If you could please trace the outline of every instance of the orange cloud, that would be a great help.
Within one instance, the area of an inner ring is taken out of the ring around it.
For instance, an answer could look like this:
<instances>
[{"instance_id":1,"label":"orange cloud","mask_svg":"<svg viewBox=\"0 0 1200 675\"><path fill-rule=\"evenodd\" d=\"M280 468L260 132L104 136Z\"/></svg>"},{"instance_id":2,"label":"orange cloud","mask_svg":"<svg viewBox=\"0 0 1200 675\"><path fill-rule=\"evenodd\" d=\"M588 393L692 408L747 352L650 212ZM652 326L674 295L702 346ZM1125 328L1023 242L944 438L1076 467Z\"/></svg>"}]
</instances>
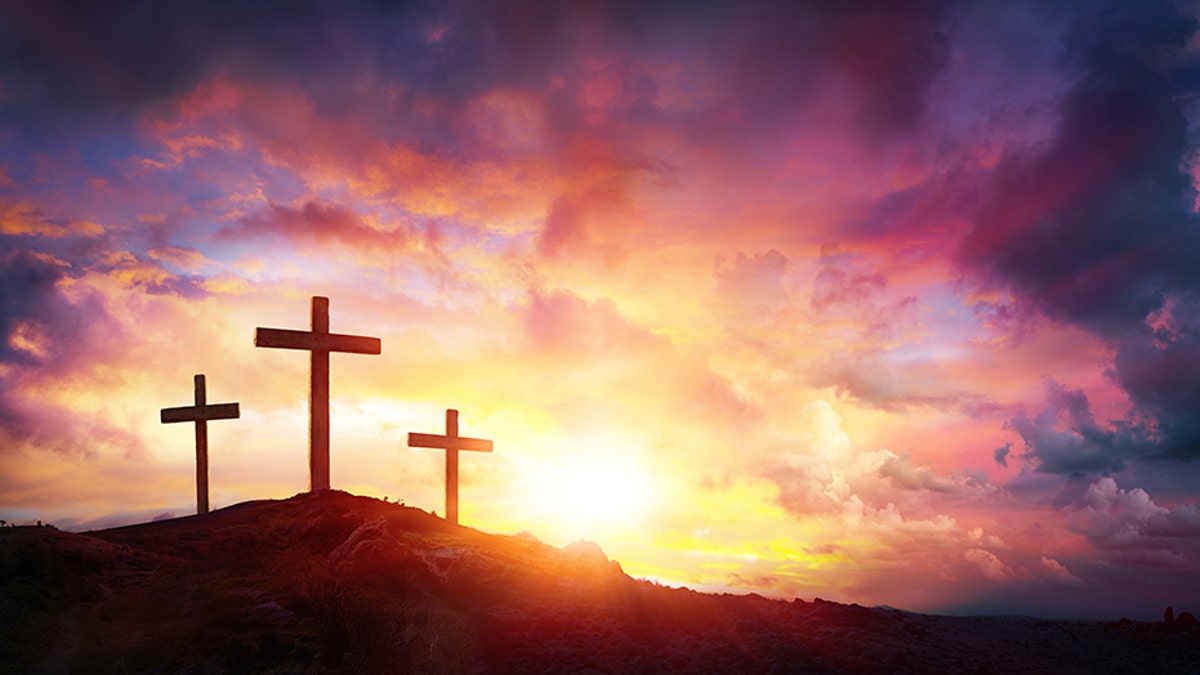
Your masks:
<instances>
[{"instance_id":1,"label":"orange cloud","mask_svg":"<svg viewBox=\"0 0 1200 675\"><path fill-rule=\"evenodd\" d=\"M52 218L40 212L37 207L27 201L13 202L0 198L0 234L24 236L39 236L53 238L61 238L74 235L89 236L104 234L104 228L96 223L80 220Z\"/></svg>"}]
</instances>

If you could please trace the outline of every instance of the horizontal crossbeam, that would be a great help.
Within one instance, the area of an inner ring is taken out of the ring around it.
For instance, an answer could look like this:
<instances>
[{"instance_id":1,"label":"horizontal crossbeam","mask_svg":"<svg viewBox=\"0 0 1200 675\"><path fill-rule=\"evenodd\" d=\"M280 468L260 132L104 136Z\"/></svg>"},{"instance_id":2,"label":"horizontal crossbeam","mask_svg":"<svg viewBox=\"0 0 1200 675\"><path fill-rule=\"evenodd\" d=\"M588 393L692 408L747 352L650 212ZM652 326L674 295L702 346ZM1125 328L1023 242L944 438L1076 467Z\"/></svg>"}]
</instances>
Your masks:
<instances>
[{"instance_id":1,"label":"horizontal crossbeam","mask_svg":"<svg viewBox=\"0 0 1200 675\"><path fill-rule=\"evenodd\" d=\"M408 437L408 446L413 447L436 448L451 450L464 450L484 452L493 452L493 442L489 440L473 438L450 436L409 432Z\"/></svg>"},{"instance_id":2,"label":"horizontal crossbeam","mask_svg":"<svg viewBox=\"0 0 1200 675\"><path fill-rule=\"evenodd\" d=\"M259 347L378 355L381 351L381 339L371 337L270 328L256 328L254 346Z\"/></svg>"},{"instance_id":3,"label":"horizontal crossbeam","mask_svg":"<svg viewBox=\"0 0 1200 675\"><path fill-rule=\"evenodd\" d=\"M173 407L161 409L160 415L161 423L189 422L222 419L236 419L240 417L239 403L228 403L199 406Z\"/></svg>"}]
</instances>

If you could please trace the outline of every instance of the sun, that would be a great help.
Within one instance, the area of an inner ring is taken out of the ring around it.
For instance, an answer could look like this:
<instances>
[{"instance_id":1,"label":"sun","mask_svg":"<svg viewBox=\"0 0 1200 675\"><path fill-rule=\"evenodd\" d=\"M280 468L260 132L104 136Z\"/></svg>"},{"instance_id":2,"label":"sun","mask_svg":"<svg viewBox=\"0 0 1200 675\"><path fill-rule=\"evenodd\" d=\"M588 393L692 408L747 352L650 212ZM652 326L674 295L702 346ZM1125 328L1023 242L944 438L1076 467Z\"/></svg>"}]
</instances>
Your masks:
<instances>
[{"instance_id":1,"label":"sun","mask_svg":"<svg viewBox=\"0 0 1200 675\"><path fill-rule=\"evenodd\" d=\"M643 526L654 495L653 483L637 454L630 449L593 442L545 463L538 469L531 483L529 496L539 512L539 518L566 539L599 538L639 529Z\"/></svg>"}]
</instances>

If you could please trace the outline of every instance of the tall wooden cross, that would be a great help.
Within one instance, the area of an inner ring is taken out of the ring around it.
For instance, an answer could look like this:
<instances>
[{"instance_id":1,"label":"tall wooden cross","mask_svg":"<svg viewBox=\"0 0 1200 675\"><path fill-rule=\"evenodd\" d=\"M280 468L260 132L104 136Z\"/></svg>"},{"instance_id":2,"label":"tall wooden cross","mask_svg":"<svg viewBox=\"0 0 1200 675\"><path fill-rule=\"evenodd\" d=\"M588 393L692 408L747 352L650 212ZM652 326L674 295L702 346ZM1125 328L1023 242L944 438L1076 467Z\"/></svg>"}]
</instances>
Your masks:
<instances>
[{"instance_id":1,"label":"tall wooden cross","mask_svg":"<svg viewBox=\"0 0 1200 675\"><path fill-rule=\"evenodd\" d=\"M309 444L310 492L330 488L329 429L329 353L338 352L377 355L381 353L380 338L329 333L329 301L327 297L313 296L311 303L311 328L309 332L257 327L254 342L256 347L291 349L311 351L310 390L309 399L310 437Z\"/></svg>"},{"instance_id":2,"label":"tall wooden cross","mask_svg":"<svg viewBox=\"0 0 1200 675\"><path fill-rule=\"evenodd\" d=\"M454 409L446 409L446 435L437 435L409 432L407 444L411 447L440 448L446 450L445 476L446 519L457 524L458 520L458 451L463 450L489 452L493 452L493 444L491 440L460 437L458 433L458 411Z\"/></svg>"},{"instance_id":3,"label":"tall wooden cross","mask_svg":"<svg viewBox=\"0 0 1200 675\"><path fill-rule=\"evenodd\" d=\"M194 377L194 406L162 408L160 414L161 423L195 422L196 468L197 513L202 514L209 512L208 486L207 420L240 418L239 403L207 404L205 376L197 373Z\"/></svg>"}]
</instances>

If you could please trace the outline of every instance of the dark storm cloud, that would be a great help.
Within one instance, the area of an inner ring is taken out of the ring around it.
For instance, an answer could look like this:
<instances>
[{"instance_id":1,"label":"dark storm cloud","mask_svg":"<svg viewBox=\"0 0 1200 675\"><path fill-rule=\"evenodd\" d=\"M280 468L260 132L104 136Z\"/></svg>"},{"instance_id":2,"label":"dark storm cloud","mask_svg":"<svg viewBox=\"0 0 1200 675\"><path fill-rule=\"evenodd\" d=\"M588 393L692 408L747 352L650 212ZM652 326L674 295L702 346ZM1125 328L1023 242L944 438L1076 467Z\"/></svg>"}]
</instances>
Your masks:
<instances>
[{"instance_id":1,"label":"dark storm cloud","mask_svg":"<svg viewBox=\"0 0 1200 675\"><path fill-rule=\"evenodd\" d=\"M64 276L59 266L27 251L9 250L0 242L0 340L0 363L26 365L36 363L49 355L39 355L40 349L23 348L16 345L32 340L32 336L18 337L18 331L31 331L57 333L69 332L70 321L63 321L71 316L56 287L57 282Z\"/></svg>"},{"instance_id":2,"label":"dark storm cloud","mask_svg":"<svg viewBox=\"0 0 1200 675\"><path fill-rule=\"evenodd\" d=\"M931 233L948 229L949 225L970 218L978 204L980 181L985 177L978 168L959 163L942 172L933 174L922 184L885 195L867 205L864 214L845 224L842 234L852 241L862 240L877 242L881 240L910 241L920 242L929 238ZM906 251L906 257L912 259L931 254L918 248ZM941 250L932 253L940 255Z\"/></svg>"},{"instance_id":3,"label":"dark storm cloud","mask_svg":"<svg viewBox=\"0 0 1200 675\"><path fill-rule=\"evenodd\" d=\"M1161 4L1115 5L1083 13L1068 33L1066 60L1083 71L1059 102L1056 134L1043 144L1008 149L998 163L960 252L961 260L984 284L1013 290L1035 311L1083 327L1113 345L1117 354L1109 376L1129 394L1134 409L1129 418L1104 426L1093 419L1085 396L1053 383L1047 388L1047 409L1036 417L1018 416L1007 424L1023 438L1027 456L1041 471L1102 473L1122 469L1126 460L1159 456L1200 458L1200 340L1194 327L1186 323L1199 307L1195 294L1200 285L1200 221L1191 210L1197 196L1184 167L1190 151L1184 98L1169 73L1156 66L1180 49L1196 28L1195 20Z\"/></svg>"},{"instance_id":4,"label":"dark storm cloud","mask_svg":"<svg viewBox=\"0 0 1200 675\"><path fill-rule=\"evenodd\" d=\"M923 117L927 87L946 64L948 49L945 12L941 2L772 3L745 3L745 10L728 17L729 50L726 89L737 100L754 101L750 122L771 125L789 118L812 103L815 89L830 73L853 88L857 95L851 114L869 146L912 131Z\"/></svg>"},{"instance_id":5,"label":"dark storm cloud","mask_svg":"<svg viewBox=\"0 0 1200 675\"><path fill-rule=\"evenodd\" d=\"M18 128L26 143L73 141L72 127L112 126L118 130L150 106L167 102L213 75L227 75L250 81L287 80L304 86L324 114L341 114L358 99L351 95L360 78L386 63L402 67L411 83L444 83L445 51L430 46L425 33L438 23L439 9L432 3L357 2L221 0L209 2L156 2L119 5L50 1L34 3L7 3L0 12L0 121L9 133Z\"/></svg>"},{"instance_id":6,"label":"dark storm cloud","mask_svg":"<svg viewBox=\"0 0 1200 675\"><path fill-rule=\"evenodd\" d=\"M808 2L608 3L511 0L506 2L260 1L166 2L120 6L51 1L11 4L0 10L0 76L3 123L48 133L66 121L103 123L186 92L213 74L228 74L245 80L291 80L307 90L325 115L349 114L364 77L403 83L405 97L431 91L452 103L494 87L549 91L553 76L579 73L587 56L619 53L634 60L654 53L670 61L690 63L702 49L710 61L703 67L720 80L723 101L696 121L698 131L712 132L733 114L744 123L773 125L789 122L797 111L813 105L813 89L829 72L856 93L851 115L870 142L881 142L912 130L924 114L926 89L946 63L945 14L940 2ZM624 114L645 120L680 121L653 107L656 83L644 74L630 74L631 104ZM569 86L547 102L551 125L564 132L582 124Z\"/></svg>"},{"instance_id":7,"label":"dark storm cloud","mask_svg":"<svg viewBox=\"0 0 1200 675\"><path fill-rule=\"evenodd\" d=\"M348 84L343 76L378 69L402 70L416 84L448 86L473 82L493 82L497 73L524 74L549 67L571 37L562 30L562 21L578 14L570 9L580 3L485 3L477 13L467 3L295 0L217 0L206 2L163 2L121 6L49 0L37 3L9 3L0 14L0 60L7 97L54 107L130 110L186 91L215 71L253 78L290 76L315 89ZM461 77L447 82L446 73L454 72Z\"/></svg>"},{"instance_id":8,"label":"dark storm cloud","mask_svg":"<svg viewBox=\"0 0 1200 675\"><path fill-rule=\"evenodd\" d=\"M9 249L7 242L0 241L0 452L13 449L16 441L27 441L58 451L73 451L105 443L115 444L128 450L137 450L141 443L136 437L103 421L85 419L27 394L24 387L43 378L71 374L95 354L111 348L117 329L100 300L93 296L69 299L58 286L67 276L58 262L28 251Z\"/></svg>"},{"instance_id":9,"label":"dark storm cloud","mask_svg":"<svg viewBox=\"0 0 1200 675\"><path fill-rule=\"evenodd\" d=\"M948 62L947 11L937 1L828 3L755 0L744 2L557 2L550 0L525 1L468 3L445 15L449 28L437 48L449 97L500 85L547 93L544 103L548 128L562 136L587 131L628 147L629 123L645 128L667 128L700 144L743 147L746 141L788 131L808 113L820 111L829 88L849 96L843 115L869 146L883 144L914 131L925 117L928 88ZM616 106L600 124L591 117L583 88L600 63L621 84ZM658 76L638 68L643 65L680 67L696 80L683 85L702 102L682 108L662 103ZM631 155L640 156L639 148L629 147Z\"/></svg>"},{"instance_id":10,"label":"dark storm cloud","mask_svg":"<svg viewBox=\"0 0 1200 675\"><path fill-rule=\"evenodd\" d=\"M1185 150L1186 120L1161 78L1137 64L1122 63L1096 74L1091 74L1061 101L1059 134L1048 147L1024 148L1007 153L1002 159L961 253L970 266L1018 290L1051 317L1073 321L1105 336L1128 330L1161 305L1166 289L1195 285L1196 221L1190 212L1191 180L1179 169Z\"/></svg>"},{"instance_id":11,"label":"dark storm cloud","mask_svg":"<svg viewBox=\"0 0 1200 675\"><path fill-rule=\"evenodd\" d=\"M1040 471L1051 473L1080 474L1104 474L1123 470L1126 461L1144 455L1156 440L1147 428L1131 421L1119 421L1109 425L1102 425L1095 420L1088 397L1081 390L1069 390L1058 382L1046 381L1046 407L1036 416L1032 418L1023 413L1010 420L1005 426L1021 436L1025 450L1024 456ZM997 459L1007 459L1008 453L1006 449Z\"/></svg>"},{"instance_id":12,"label":"dark storm cloud","mask_svg":"<svg viewBox=\"0 0 1200 675\"><path fill-rule=\"evenodd\" d=\"M1008 464L1008 456L1010 456L1012 444L1008 443L1003 446L993 449L993 459L1001 466L1007 468Z\"/></svg>"},{"instance_id":13,"label":"dark storm cloud","mask_svg":"<svg viewBox=\"0 0 1200 675\"><path fill-rule=\"evenodd\" d=\"M1200 335L1195 326L1176 328L1170 335L1158 340L1153 336L1141 336L1121 341L1110 375L1129 395L1140 411L1157 421L1162 442L1148 450L1154 456L1189 459L1200 457ZM1200 316L1200 304L1193 298L1187 307L1177 307L1177 317L1190 317L1193 322Z\"/></svg>"},{"instance_id":14,"label":"dark storm cloud","mask_svg":"<svg viewBox=\"0 0 1200 675\"><path fill-rule=\"evenodd\" d=\"M355 35L392 36L391 53L401 58L403 46L414 42L415 32L429 25L400 3L222 0L206 2L168 2L118 6L93 3L48 2L8 4L0 19L4 37L4 74L10 90L54 104L93 106L136 106L186 91L217 67L243 74L277 74L286 69L299 75L363 65L362 51L370 48L386 51L380 40L358 40Z\"/></svg>"}]
</instances>

